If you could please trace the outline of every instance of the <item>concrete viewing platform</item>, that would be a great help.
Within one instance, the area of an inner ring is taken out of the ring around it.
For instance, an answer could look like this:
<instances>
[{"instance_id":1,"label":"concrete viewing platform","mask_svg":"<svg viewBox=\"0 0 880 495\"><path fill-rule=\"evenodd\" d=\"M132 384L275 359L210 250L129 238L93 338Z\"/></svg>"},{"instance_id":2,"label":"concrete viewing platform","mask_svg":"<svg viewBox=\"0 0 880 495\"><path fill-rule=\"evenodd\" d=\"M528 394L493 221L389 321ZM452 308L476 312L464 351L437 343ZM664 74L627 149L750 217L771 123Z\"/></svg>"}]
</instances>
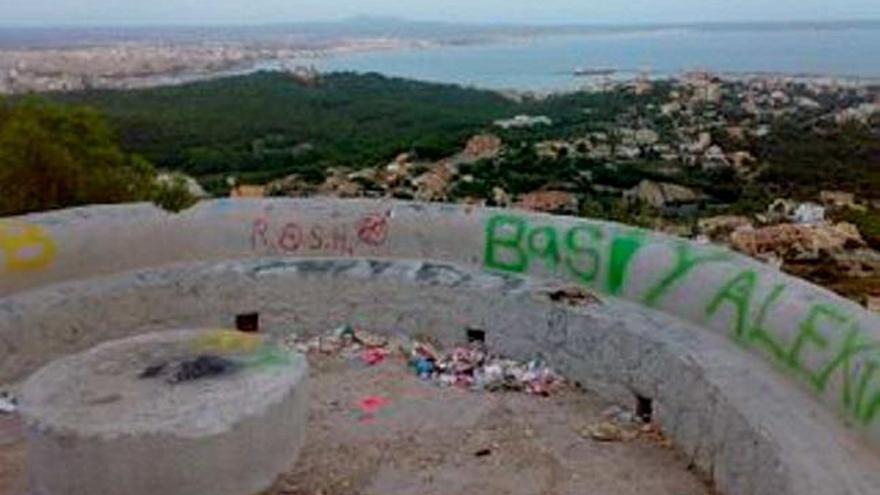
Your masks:
<instances>
[{"instance_id":1,"label":"concrete viewing platform","mask_svg":"<svg viewBox=\"0 0 880 495\"><path fill-rule=\"evenodd\" d=\"M305 440L304 455L296 462L288 430L300 427L304 409L292 381L273 389L274 363L278 356L241 349L258 341L214 336L203 342L209 349L236 349L242 362L227 363L222 352L198 352L182 344L183 354L117 353L109 342L175 329L228 327L241 318L259 317L259 334L278 340L293 335L311 337L346 323L388 336L402 335L452 345L469 329L481 329L489 346L508 358L524 361L539 358L601 399L636 410L647 403L653 412L651 419L693 471L724 495L877 495L880 485L880 318L855 303L726 249L612 223L491 208L381 200L271 199L206 201L177 215L146 205L96 206L1 220L4 248L0 262L0 387L19 397L34 441L27 467L46 493L95 494L248 494L267 488L271 478L292 468L310 476L333 464L324 443ZM374 456L369 443L339 445L339 462L351 468L361 455L375 476L370 483L350 469L339 484L288 476L278 495L293 486L332 495L395 491L401 478L410 488L413 471L393 472L372 468L394 457L392 444L421 455L408 441L411 431L404 429ZM352 398L330 399L335 390L314 390L329 400L313 425L349 408ZM473 452L491 451L480 462L507 462L503 439L488 439ZM545 464L554 480L592 470L589 466L566 467L569 460ZM17 448L0 448L0 495L12 461L21 465ZM460 475L461 452L449 453L450 466L433 486L443 488ZM130 485L117 492L99 487L109 476L127 479ZM146 398L176 411L155 407L127 408ZM294 357L289 367L304 378L306 365ZM396 493L430 493L428 483ZM0 446L6 444L4 418L0 416ZM701 487L675 488L675 493L699 493ZM575 487L573 493L614 491ZM293 417L274 416L275 410L287 408ZM60 463L61 452L72 452L69 463ZM464 425L460 438L470 438L470 425ZM84 366L77 374L60 367ZM468 486L471 493L492 493Z\"/></svg>"}]
</instances>

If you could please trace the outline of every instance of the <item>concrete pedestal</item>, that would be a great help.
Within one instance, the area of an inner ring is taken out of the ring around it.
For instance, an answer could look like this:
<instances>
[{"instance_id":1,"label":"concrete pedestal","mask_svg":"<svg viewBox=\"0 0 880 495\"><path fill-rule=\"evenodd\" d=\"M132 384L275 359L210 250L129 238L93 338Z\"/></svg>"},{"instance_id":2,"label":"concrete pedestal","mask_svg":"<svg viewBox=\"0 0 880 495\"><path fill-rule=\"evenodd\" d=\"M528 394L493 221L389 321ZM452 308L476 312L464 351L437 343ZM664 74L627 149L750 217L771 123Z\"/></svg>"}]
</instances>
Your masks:
<instances>
[{"instance_id":1,"label":"concrete pedestal","mask_svg":"<svg viewBox=\"0 0 880 495\"><path fill-rule=\"evenodd\" d=\"M260 337L231 331L174 331L149 334L103 344L86 352L55 361L28 378L22 390L22 411L28 431L30 493L37 495L250 495L266 488L295 461L303 441L307 417L306 360L263 341Z\"/></svg>"}]
</instances>

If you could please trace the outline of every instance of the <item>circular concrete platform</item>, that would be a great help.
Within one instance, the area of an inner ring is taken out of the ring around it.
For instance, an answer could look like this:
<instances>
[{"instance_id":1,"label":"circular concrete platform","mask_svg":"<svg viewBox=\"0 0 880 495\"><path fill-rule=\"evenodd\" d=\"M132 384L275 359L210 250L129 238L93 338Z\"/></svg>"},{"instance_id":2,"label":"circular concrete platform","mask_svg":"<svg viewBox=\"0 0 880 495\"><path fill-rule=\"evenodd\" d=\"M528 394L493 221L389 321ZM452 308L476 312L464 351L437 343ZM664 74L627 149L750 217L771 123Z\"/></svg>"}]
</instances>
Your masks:
<instances>
[{"instance_id":1,"label":"circular concrete platform","mask_svg":"<svg viewBox=\"0 0 880 495\"><path fill-rule=\"evenodd\" d=\"M107 343L82 353L55 361L32 375L22 388L22 410L28 432L30 492L36 495L250 495L267 487L295 461L303 441L307 413L306 358L292 354L255 335L223 330L196 330L153 333Z\"/></svg>"}]
</instances>

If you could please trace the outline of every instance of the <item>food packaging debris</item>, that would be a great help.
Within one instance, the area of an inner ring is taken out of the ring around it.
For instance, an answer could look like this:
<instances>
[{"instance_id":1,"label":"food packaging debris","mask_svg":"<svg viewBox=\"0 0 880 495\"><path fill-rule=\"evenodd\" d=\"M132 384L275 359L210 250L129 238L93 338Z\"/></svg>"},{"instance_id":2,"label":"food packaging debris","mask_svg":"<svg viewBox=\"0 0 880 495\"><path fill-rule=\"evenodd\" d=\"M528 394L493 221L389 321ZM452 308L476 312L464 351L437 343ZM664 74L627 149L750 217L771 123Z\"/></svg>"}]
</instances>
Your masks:
<instances>
[{"instance_id":1,"label":"food packaging debris","mask_svg":"<svg viewBox=\"0 0 880 495\"><path fill-rule=\"evenodd\" d=\"M638 436L638 430L629 430L609 421L604 421L599 423L582 428L579 432L582 436L591 438L596 441L605 442L619 442L632 440Z\"/></svg>"},{"instance_id":2,"label":"food packaging debris","mask_svg":"<svg viewBox=\"0 0 880 495\"><path fill-rule=\"evenodd\" d=\"M5 391L0 391L0 413L7 414L11 414L16 412L18 407L18 403L16 398L10 393Z\"/></svg>"},{"instance_id":3,"label":"food packaging debris","mask_svg":"<svg viewBox=\"0 0 880 495\"><path fill-rule=\"evenodd\" d=\"M358 404L359 408L362 412L372 414L377 412L392 402L387 398L379 396L368 396L361 399Z\"/></svg>"},{"instance_id":4,"label":"food packaging debris","mask_svg":"<svg viewBox=\"0 0 880 495\"><path fill-rule=\"evenodd\" d=\"M363 350L361 354L361 358L366 364L372 366L381 363L386 358L389 353L387 349L380 347L372 347Z\"/></svg>"},{"instance_id":5,"label":"food packaging debris","mask_svg":"<svg viewBox=\"0 0 880 495\"><path fill-rule=\"evenodd\" d=\"M615 405L605 409L602 413L602 417L609 421L613 421L620 424L632 424L636 422L636 418L635 414L619 406Z\"/></svg>"},{"instance_id":6,"label":"food packaging debris","mask_svg":"<svg viewBox=\"0 0 880 495\"><path fill-rule=\"evenodd\" d=\"M352 326L348 324L337 327L333 332L333 337L340 339L347 337L354 338L355 336L354 330Z\"/></svg>"},{"instance_id":7,"label":"food packaging debris","mask_svg":"<svg viewBox=\"0 0 880 495\"><path fill-rule=\"evenodd\" d=\"M650 436L660 429L652 424L645 424L638 420L633 413L619 406L611 406L602 412L602 420L596 423L579 428L578 432L581 436L602 442L609 442L630 441L642 435Z\"/></svg>"},{"instance_id":8,"label":"food packaging debris","mask_svg":"<svg viewBox=\"0 0 880 495\"><path fill-rule=\"evenodd\" d=\"M413 352L417 355L425 358L431 360L436 361L440 355L438 351L431 345L427 343L417 342L413 345Z\"/></svg>"},{"instance_id":9,"label":"food packaging debris","mask_svg":"<svg viewBox=\"0 0 880 495\"><path fill-rule=\"evenodd\" d=\"M382 409L389 405L392 401L386 397L378 396L367 396L358 401L359 422L367 422L372 421L377 413L381 412Z\"/></svg>"},{"instance_id":10,"label":"food packaging debris","mask_svg":"<svg viewBox=\"0 0 880 495\"><path fill-rule=\"evenodd\" d=\"M367 347L374 348L378 348L387 346L388 342L387 338L383 336L372 334L368 334L356 335L356 341L363 345Z\"/></svg>"},{"instance_id":11,"label":"food packaging debris","mask_svg":"<svg viewBox=\"0 0 880 495\"><path fill-rule=\"evenodd\" d=\"M416 359L414 365L417 375L421 378L426 379L430 378L434 370L434 365L432 361L426 358L421 357Z\"/></svg>"}]
</instances>

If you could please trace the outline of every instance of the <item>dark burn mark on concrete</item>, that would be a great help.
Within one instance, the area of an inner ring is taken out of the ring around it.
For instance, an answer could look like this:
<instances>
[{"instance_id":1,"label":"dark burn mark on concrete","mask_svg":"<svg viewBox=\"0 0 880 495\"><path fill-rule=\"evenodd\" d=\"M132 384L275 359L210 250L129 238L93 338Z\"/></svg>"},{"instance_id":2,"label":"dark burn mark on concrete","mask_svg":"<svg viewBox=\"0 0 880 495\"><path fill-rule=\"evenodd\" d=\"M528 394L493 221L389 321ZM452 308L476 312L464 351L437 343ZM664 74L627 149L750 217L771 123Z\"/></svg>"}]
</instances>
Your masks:
<instances>
[{"instance_id":1,"label":"dark burn mark on concrete","mask_svg":"<svg viewBox=\"0 0 880 495\"><path fill-rule=\"evenodd\" d=\"M600 300L594 295L578 287L564 287L547 292L547 296L552 302L563 303L573 306L595 304L599 304Z\"/></svg>"},{"instance_id":2,"label":"dark burn mark on concrete","mask_svg":"<svg viewBox=\"0 0 880 495\"><path fill-rule=\"evenodd\" d=\"M431 263L423 263L418 270L415 278L417 282L428 283L432 285L442 285L452 287L457 287L465 283L471 279L470 275L466 274L451 266Z\"/></svg>"},{"instance_id":3,"label":"dark burn mark on concrete","mask_svg":"<svg viewBox=\"0 0 880 495\"><path fill-rule=\"evenodd\" d=\"M293 261L286 261L279 260L275 261L271 261L262 263L252 268L251 272L255 275L258 276L265 272L290 271L295 271L298 267L298 263Z\"/></svg>"},{"instance_id":4,"label":"dark burn mark on concrete","mask_svg":"<svg viewBox=\"0 0 880 495\"><path fill-rule=\"evenodd\" d=\"M354 269L361 264L359 261L351 260L344 261L334 261L330 262L330 267L332 270L333 274L338 274L346 272Z\"/></svg>"},{"instance_id":5,"label":"dark burn mark on concrete","mask_svg":"<svg viewBox=\"0 0 880 495\"><path fill-rule=\"evenodd\" d=\"M297 262L298 270L304 274L315 274L338 273L345 270L339 267L340 263L332 260L301 260Z\"/></svg>"},{"instance_id":6,"label":"dark burn mark on concrete","mask_svg":"<svg viewBox=\"0 0 880 495\"><path fill-rule=\"evenodd\" d=\"M144 369L138 376L141 379L154 378L160 375L164 370L167 364L168 363L163 362L153 365L151 365Z\"/></svg>"},{"instance_id":7,"label":"dark burn mark on concrete","mask_svg":"<svg viewBox=\"0 0 880 495\"><path fill-rule=\"evenodd\" d=\"M234 372L239 368L238 364L231 360L220 356L210 355L201 355L193 359L181 361L167 381L172 384L180 383L224 375Z\"/></svg>"},{"instance_id":8,"label":"dark burn mark on concrete","mask_svg":"<svg viewBox=\"0 0 880 495\"><path fill-rule=\"evenodd\" d=\"M393 263L388 261L368 260L371 272L374 276L378 276L382 274L386 271L393 266Z\"/></svg>"},{"instance_id":9,"label":"dark burn mark on concrete","mask_svg":"<svg viewBox=\"0 0 880 495\"><path fill-rule=\"evenodd\" d=\"M112 403L117 402L122 399L122 395L118 393L111 393L113 394L106 395L92 399L86 401L91 405L103 405Z\"/></svg>"},{"instance_id":10,"label":"dark burn mark on concrete","mask_svg":"<svg viewBox=\"0 0 880 495\"><path fill-rule=\"evenodd\" d=\"M460 280L455 283L453 287L457 287L459 286L468 284L472 279L473 277L469 274L461 274L462 276Z\"/></svg>"},{"instance_id":11,"label":"dark burn mark on concrete","mask_svg":"<svg viewBox=\"0 0 880 495\"><path fill-rule=\"evenodd\" d=\"M501 289L502 293L505 294L521 290L525 285L525 281L523 278L511 275L503 274L492 274L495 276L502 279L503 283Z\"/></svg>"}]
</instances>

